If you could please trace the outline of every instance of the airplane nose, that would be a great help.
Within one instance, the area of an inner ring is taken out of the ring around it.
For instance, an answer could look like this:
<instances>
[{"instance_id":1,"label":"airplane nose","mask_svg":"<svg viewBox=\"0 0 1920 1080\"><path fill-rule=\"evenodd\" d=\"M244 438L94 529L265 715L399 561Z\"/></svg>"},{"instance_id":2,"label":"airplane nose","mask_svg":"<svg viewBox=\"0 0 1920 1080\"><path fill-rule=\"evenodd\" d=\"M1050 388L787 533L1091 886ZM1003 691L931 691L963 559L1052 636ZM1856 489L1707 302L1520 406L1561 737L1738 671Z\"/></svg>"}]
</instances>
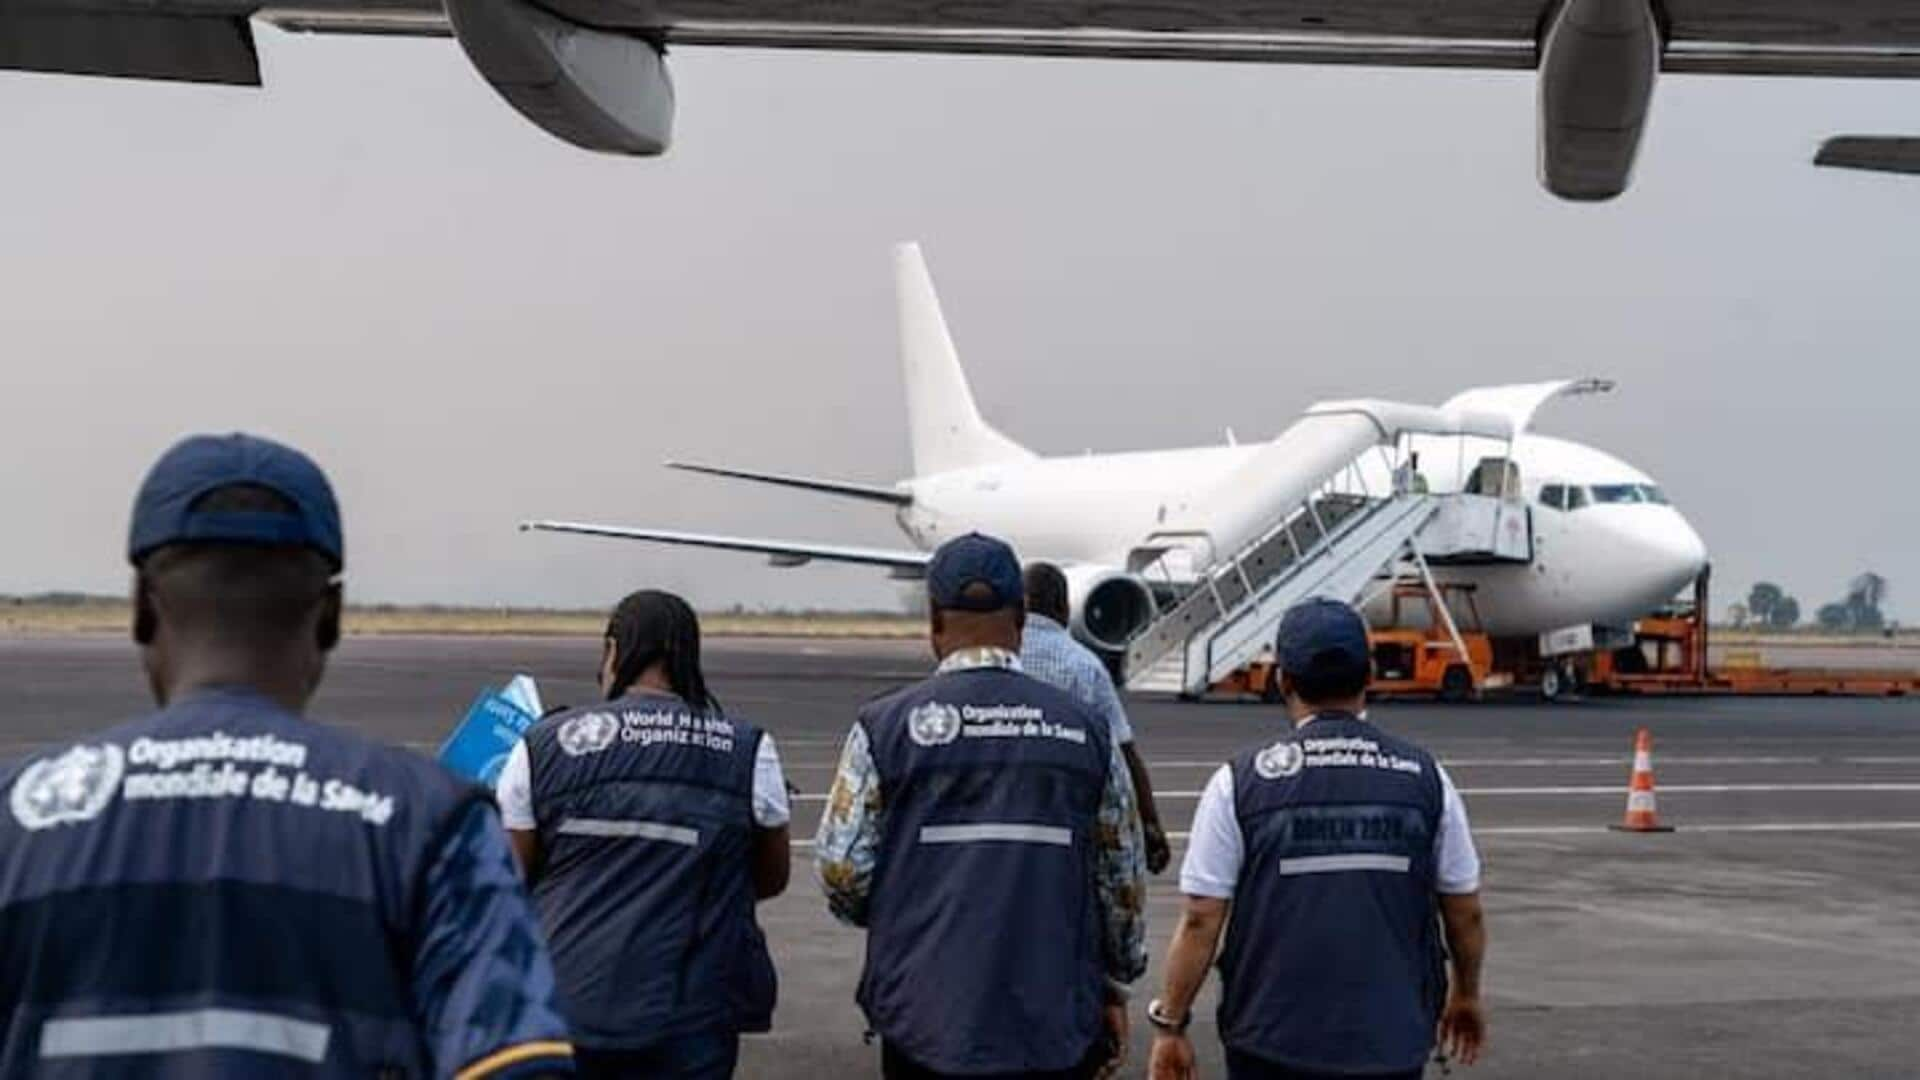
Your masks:
<instances>
[{"instance_id":1,"label":"airplane nose","mask_svg":"<svg viewBox=\"0 0 1920 1080\"><path fill-rule=\"evenodd\" d=\"M1672 593L1677 593L1692 584L1706 567L1708 554L1704 541L1690 523L1676 511L1668 510L1665 516L1668 520L1648 535L1648 558Z\"/></svg>"}]
</instances>

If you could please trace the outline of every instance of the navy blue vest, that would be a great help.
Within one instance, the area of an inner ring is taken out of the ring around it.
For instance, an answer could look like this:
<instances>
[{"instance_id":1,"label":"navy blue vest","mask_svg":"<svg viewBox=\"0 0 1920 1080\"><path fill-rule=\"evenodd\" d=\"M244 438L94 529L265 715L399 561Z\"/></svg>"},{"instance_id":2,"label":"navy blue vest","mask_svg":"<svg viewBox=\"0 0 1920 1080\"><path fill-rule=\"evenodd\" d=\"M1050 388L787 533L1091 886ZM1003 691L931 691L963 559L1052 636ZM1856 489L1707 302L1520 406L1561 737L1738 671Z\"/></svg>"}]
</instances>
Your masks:
<instances>
[{"instance_id":1,"label":"navy blue vest","mask_svg":"<svg viewBox=\"0 0 1920 1080\"><path fill-rule=\"evenodd\" d=\"M941 675L865 706L860 717L882 785L883 825L869 907L867 959L857 998L875 1031L913 1062L939 1072L988 1073L1064 1070L1088 1055L1100 1033L1104 980L1102 916L1095 888L1095 830L1110 766L1107 724L1067 694L1015 671L982 667Z\"/></svg>"},{"instance_id":2,"label":"navy blue vest","mask_svg":"<svg viewBox=\"0 0 1920 1080\"><path fill-rule=\"evenodd\" d=\"M578 1045L601 1049L642 1049L667 1037L698 1032L767 1029L775 991L772 964L755 919L751 871L753 778L761 731L739 720L695 713L671 694L636 693L617 702L572 710L541 721L527 732L534 806L543 859L533 890L550 942L563 1005Z\"/></svg>"},{"instance_id":3,"label":"navy blue vest","mask_svg":"<svg viewBox=\"0 0 1920 1080\"><path fill-rule=\"evenodd\" d=\"M424 758L304 720L251 693L199 693L158 713L9 770L0 822L0 1000L0 1075L47 1077L425 1077L434 1072L411 1006L409 978L425 871L464 808L487 796Z\"/></svg>"},{"instance_id":4,"label":"navy blue vest","mask_svg":"<svg viewBox=\"0 0 1920 1080\"><path fill-rule=\"evenodd\" d=\"M1430 1052L1444 987L1437 930L1435 844L1443 808L1443 787L1431 755L1351 715L1325 714L1269 746L1234 760L1235 806L1246 850L1220 965L1223 987L1219 1024L1223 1043L1234 1049L1294 1068L1358 1074L1419 1069Z\"/></svg>"}]
</instances>

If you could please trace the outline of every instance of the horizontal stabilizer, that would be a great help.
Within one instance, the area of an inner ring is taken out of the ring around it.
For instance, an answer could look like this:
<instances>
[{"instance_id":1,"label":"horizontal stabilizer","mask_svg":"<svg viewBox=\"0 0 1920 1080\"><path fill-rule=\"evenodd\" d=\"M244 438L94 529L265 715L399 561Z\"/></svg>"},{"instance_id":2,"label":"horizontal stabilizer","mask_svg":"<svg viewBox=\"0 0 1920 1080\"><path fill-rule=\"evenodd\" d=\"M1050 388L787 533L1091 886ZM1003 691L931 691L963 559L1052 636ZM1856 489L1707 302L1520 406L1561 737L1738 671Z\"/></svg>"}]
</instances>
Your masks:
<instances>
[{"instance_id":1,"label":"horizontal stabilizer","mask_svg":"<svg viewBox=\"0 0 1920 1080\"><path fill-rule=\"evenodd\" d=\"M665 544L766 554L773 565L787 567L819 561L883 567L892 571L896 578L916 578L923 574L930 556L922 552L806 543L756 538L693 533L558 521L534 521L521 524L521 530L578 534Z\"/></svg>"},{"instance_id":2,"label":"horizontal stabilizer","mask_svg":"<svg viewBox=\"0 0 1920 1080\"><path fill-rule=\"evenodd\" d=\"M669 461L664 464L671 469L800 489L898 506L906 506L912 503L912 494L895 488L864 484L676 461Z\"/></svg>"}]
</instances>

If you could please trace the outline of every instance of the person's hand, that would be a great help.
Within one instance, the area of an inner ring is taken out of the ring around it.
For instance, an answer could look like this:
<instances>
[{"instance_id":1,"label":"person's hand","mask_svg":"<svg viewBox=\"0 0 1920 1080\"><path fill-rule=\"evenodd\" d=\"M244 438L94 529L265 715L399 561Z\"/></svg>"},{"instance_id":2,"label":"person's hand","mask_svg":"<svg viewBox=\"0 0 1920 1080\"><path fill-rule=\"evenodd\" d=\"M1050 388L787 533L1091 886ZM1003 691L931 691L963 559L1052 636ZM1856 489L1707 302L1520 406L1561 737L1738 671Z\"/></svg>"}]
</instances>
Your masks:
<instances>
[{"instance_id":1,"label":"person's hand","mask_svg":"<svg viewBox=\"0 0 1920 1080\"><path fill-rule=\"evenodd\" d=\"M1150 1080L1194 1080L1197 1076L1194 1050L1188 1035L1161 1032L1156 1035L1150 1054L1149 1073Z\"/></svg>"},{"instance_id":2,"label":"person's hand","mask_svg":"<svg viewBox=\"0 0 1920 1080\"><path fill-rule=\"evenodd\" d=\"M1144 825L1145 855L1147 868L1152 875L1160 875L1171 862L1171 849L1163 828L1157 823Z\"/></svg>"},{"instance_id":3,"label":"person's hand","mask_svg":"<svg viewBox=\"0 0 1920 1080\"><path fill-rule=\"evenodd\" d=\"M1484 1044L1486 1033L1486 1021L1483 1008L1478 998L1451 994L1442 1013L1438 1030L1440 1048L1454 1060L1463 1065L1472 1065L1477 1062Z\"/></svg>"},{"instance_id":4,"label":"person's hand","mask_svg":"<svg viewBox=\"0 0 1920 1080\"><path fill-rule=\"evenodd\" d=\"M1126 1003L1109 1001L1104 1008L1103 1020L1113 1054L1097 1075L1103 1079L1117 1075L1125 1063L1129 1050L1129 1022Z\"/></svg>"}]
</instances>

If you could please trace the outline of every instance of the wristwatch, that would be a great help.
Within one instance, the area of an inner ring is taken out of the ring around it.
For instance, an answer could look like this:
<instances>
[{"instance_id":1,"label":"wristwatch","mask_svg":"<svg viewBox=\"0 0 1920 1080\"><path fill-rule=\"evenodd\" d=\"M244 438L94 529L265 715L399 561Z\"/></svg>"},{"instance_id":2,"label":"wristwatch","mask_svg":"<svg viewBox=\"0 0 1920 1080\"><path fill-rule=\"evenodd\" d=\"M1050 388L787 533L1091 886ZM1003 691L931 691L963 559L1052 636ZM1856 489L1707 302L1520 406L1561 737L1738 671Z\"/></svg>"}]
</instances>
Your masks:
<instances>
[{"instance_id":1,"label":"wristwatch","mask_svg":"<svg viewBox=\"0 0 1920 1080\"><path fill-rule=\"evenodd\" d=\"M1145 1013L1148 1022L1156 1029L1162 1032L1175 1035L1184 1034L1192 1019L1191 1010L1179 1017L1169 1015L1162 1001L1156 998L1148 1003Z\"/></svg>"}]
</instances>

